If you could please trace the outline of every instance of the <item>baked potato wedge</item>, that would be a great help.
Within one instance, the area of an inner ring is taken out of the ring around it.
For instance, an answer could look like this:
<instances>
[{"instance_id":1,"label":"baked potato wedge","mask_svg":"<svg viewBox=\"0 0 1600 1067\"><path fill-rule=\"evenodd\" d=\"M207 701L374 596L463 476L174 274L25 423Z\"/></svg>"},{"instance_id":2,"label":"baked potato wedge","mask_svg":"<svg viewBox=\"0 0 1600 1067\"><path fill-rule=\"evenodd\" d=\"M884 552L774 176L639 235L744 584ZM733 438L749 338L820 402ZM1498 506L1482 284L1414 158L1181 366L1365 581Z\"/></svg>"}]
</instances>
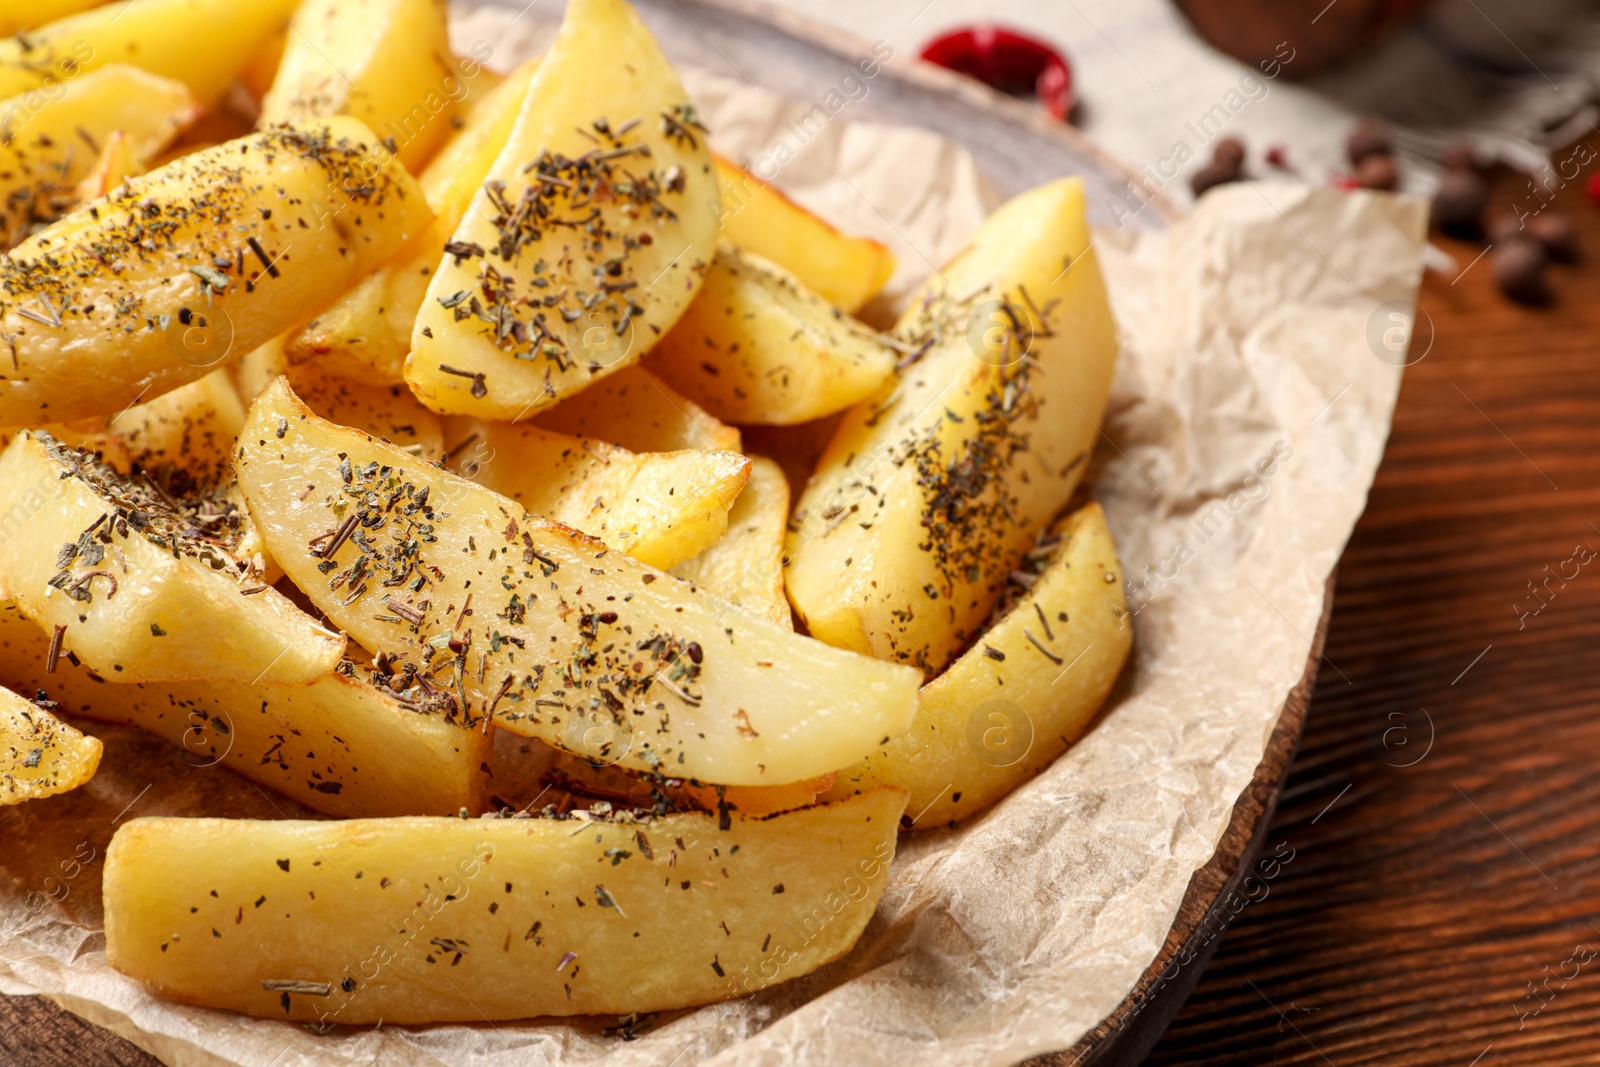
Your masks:
<instances>
[{"instance_id":1,"label":"baked potato wedge","mask_svg":"<svg viewBox=\"0 0 1600 1067\"><path fill-rule=\"evenodd\" d=\"M654 373L720 419L733 423L787 425L809 421L843 410L878 392L894 371L899 356L869 328L830 305L779 265L722 241L698 295L680 319L652 350L647 364Z\"/></svg>"},{"instance_id":2,"label":"baked potato wedge","mask_svg":"<svg viewBox=\"0 0 1600 1067\"><path fill-rule=\"evenodd\" d=\"M128 479L87 454L73 450L36 431L22 431L0 456L0 585L45 633L68 634L79 658L102 677L118 681L209 680L288 685L309 683L332 672L343 656L345 637L325 630L275 589L257 581L256 562L246 556L247 518L225 495L213 494L179 502L149 482Z\"/></svg>"},{"instance_id":3,"label":"baked potato wedge","mask_svg":"<svg viewBox=\"0 0 1600 1067\"><path fill-rule=\"evenodd\" d=\"M276 790L312 810L337 817L456 814L463 807L477 813L482 807L492 743L486 734L449 720L420 693L398 694L371 684L365 665L347 660L328 676L306 686L258 686L220 681L113 684L89 668L72 650L74 630L69 632L51 660L49 639L11 603L0 603L0 683L25 692L45 691L66 715L139 727L186 751L185 763L201 768L221 765L258 784Z\"/></svg>"},{"instance_id":4,"label":"baked potato wedge","mask_svg":"<svg viewBox=\"0 0 1600 1067\"><path fill-rule=\"evenodd\" d=\"M563 818L405 819L316 822L137 818L119 827L107 852L104 880L106 951L112 966L173 999L271 1018L350 1024L508 1020L535 1016L642 1012L684 1007L739 996L807 973L849 951L869 920L886 883L905 795L885 789L846 802L757 820L694 814L629 819L574 813Z\"/></svg>"},{"instance_id":5,"label":"baked potato wedge","mask_svg":"<svg viewBox=\"0 0 1600 1067\"><path fill-rule=\"evenodd\" d=\"M244 419L245 409L226 369L217 369L204 377L147 402L127 409L110 419L109 429L124 443L131 463L156 480L165 492L179 497L224 485L232 480L232 450Z\"/></svg>"},{"instance_id":6,"label":"baked potato wedge","mask_svg":"<svg viewBox=\"0 0 1600 1067\"><path fill-rule=\"evenodd\" d=\"M741 452L741 435L738 428L723 423L640 366L634 365L610 375L534 419L535 424L545 429L574 436L601 439L636 452L670 452L688 449Z\"/></svg>"},{"instance_id":7,"label":"baked potato wedge","mask_svg":"<svg viewBox=\"0 0 1600 1067\"><path fill-rule=\"evenodd\" d=\"M527 512L581 531L649 565L665 570L715 545L728 529L729 511L750 478L751 462L738 452L688 450L666 453L634 453L606 442L553 433L531 425L486 421L457 416L448 419L452 443L447 464L452 470L512 500Z\"/></svg>"},{"instance_id":8,"label":"baked potato wedge","mask_svg":"<svg viewBox=\"0 0 1600 1067\"><path fill-rule=\"evenodd\" d=\"M917 671L835 649L748 614L569 528L528 514L511 500L364 435L317 418L280 379L256 400L243 431L236 465L240 488L273 556L315 605L395 672L412 674L456 698L469 718L491 717L499 727L584 755L601 755L624 766L734 785L784 784L849 765L904 728L914 711Z\"/></svg>"},{"instance_id":9,"label":"baked potato wedge","mask_svg":"<svg viewBox=\"0 0 1600 1067\"><path fill-rule=\"evenodd\" d=\"M128 64L187 84L200 104L209 106L217 100L268 37L287 23L292 6L281 0L126 0L95 6L37 27L29 32L0 39L0 99L42 88L109 64Z\"/></svg>"},{"instance_id":10,"label":"baked potato wedge","mask_svg":"<svg viewBox=\"0 0 1600 1067\"><path fill-rule=\"evenodd\" d=\"M25 4L17 3L0 12L0 36L10 36L92 8L107 2L107 0L32 0Z\"/></svg>"},{"instance_id":11,"label":"baked potato wedge","mask_svg":"<svg viewBox=\"0 0 1600 1067\"><path fill-rule=\"evenodd\" d=\"M8 689L0 689L0 808L65 792L78 787L94 776L102 754L102 742L60 721L47 709L25 699Z\"/></svg>"},{"instance_id":12,"label":"baked potato wedge","mask_svg":"<svg viewBox=\"0 0 1600 1067\"><path fill-rule=\"evenodd\" d=\"M336 115L347 115L362 121L414 173L435 153L451 131L462 86L448 42L447 0L301 0L271 87L261 102L260 125L299 124Z\"/></svg>"},{"instance_id":13,"label":"baked potato wedge","mask_svg":"<svg viewBox=\"0 0 1600 1067\"><path fill-rule=\"evenodd\" d=\"M398 164L372 161L373 135L353 119L335 118L313 128L279 128L195 154L121 185L112 196L72 213L0 258L0 331L6 344L0 352L0 424L22 425L110 413L202 377L230 355L242 355L307 317L406 246L425 226L431 215L413 180Z\"/></svg>"},{"instance_id":14,"label":"baked potato wedge","mask_svg":"<svg viewBox=\"0 0 1600 1067\"><path fill-rule=\"evenodd\" d=\"M510 135L538 62L525 62L503 82L487 92L466 117L465 127L434 157L417 180L436 217L411 254L374 272L288 340L285 353L295 363L314 362L333 375L401 384L405 359L411 344L413 326L443 252Z\"/></svg>"},{"instance_id":15,"label":"baked potato wedge","mask_svg":"<svg viewBox=\"0 0 1600 1067\"><path fill-rule=\"evenodd\" d=\"M841 771L828 799L837 799L890 784L909 789L915 829L947 825L985 810L1054 761L1086 728L1112 689L1132 646L1132 627L1116 550L1099 504L1091 504L1070 515L1038 553L1041 569L1024 571L1031 583L1012 607L943 673L922 688L914 725L859 765Z\"/></svg>"},{"instance_id":16,"label":"baked potato wedge","mask_svg":"<svg viewBox=\"0 0 1600 1067\"><path fill-rule=\"evenodd\" d=\"M895 330L908 354L889 386L845 415L799 501L789 534L786 579L790 600L810 633L830 643L917 666L931 678L974 638L1037 535L1068 501L1096 441L1117 354L1116 330L1086 224L1082 183L1063 178L1016 197L990 217L969 245L917 295Z\"/></svg>"},{"instance_id":17,"label":"baked potato wedge","mask_svg":"<svg viewBox=\"0 0 1600 1067\"><path fill-rule=\"evenodd\" d=\"M738 164L718 155L714 159L721 196L722 236L743 249L783 266L807 288L846 313L855 313L881 291L893 275L896 265L893 253L880 241L844 234Z\"/></svg>"},{"instance_id":18,"label":"baked potato wedge","mask_svg":"<svg viewBox=\"0 0 1600 1067\"><path fill-rule=\"evenodd\" d=\"M0 102L0 248L10 248L76 206L78 200L103 195L124 177L140 172L200 114L200 107L186 84L120 64L94 70L62 83L43 104L27 94Z\"/></svg>"},{"instance_id":19,"label":"baked potato wedge","mask_svg":"<svg viewBox=\"0 0 1600 1067\"><path fill-rule=\"evenodd\" d=\"M792 612L784 590L782 559L790 496L787 480L775 462L761 457L751 457L750 477L728 513L726 534L695 556L671 568L672 575L690 581L743 610L769 619L786 628L793 629Z\"/></svg>"},{"instance_id":20,"label":"baked potato wedge","mask_svg":"<svg viewBox=\"0 0 1600 1067\"><path fill-rule=\"evenodd\" d=\"M551 405L639 359L688 306L712 257L717 219L706 207L718 197L705 133L674 70L634 10L623 0L571 0L555 42L534 73L512 133L450 243L416 319L404 376L423 403L440 412L516 421Z\"/></svg>"}]
</instances>

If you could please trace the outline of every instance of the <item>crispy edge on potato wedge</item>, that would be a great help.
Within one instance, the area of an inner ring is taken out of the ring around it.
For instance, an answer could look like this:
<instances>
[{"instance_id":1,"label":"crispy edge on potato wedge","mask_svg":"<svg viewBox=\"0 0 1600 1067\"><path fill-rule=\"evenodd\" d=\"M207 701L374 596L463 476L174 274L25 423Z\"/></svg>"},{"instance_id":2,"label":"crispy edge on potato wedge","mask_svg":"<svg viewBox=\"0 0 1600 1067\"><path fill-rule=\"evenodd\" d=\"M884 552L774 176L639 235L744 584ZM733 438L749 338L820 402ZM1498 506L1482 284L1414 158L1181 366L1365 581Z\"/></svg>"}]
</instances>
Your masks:
<instances>
[{"instance_id":1,"label":"crispy edge on potato wedge","mask_svg":"<svg viewBox=\"0 0 1600 1067\"><path fill-rule=\"evenodd\" d=\"M648 368L719 418L732 423L788 425L810 421L850 407L877 392L893 373L899 356L871 329L833 307L777 264L723 241L697 295L677 323L650 352Z\"/></svg>"},{"instance_id":2,"label":"crispy edge on potato wedge","mask_svg":"<svg viewBox=\"0 0 1600 1067\"><path fill-rule=\"evenodd\" d=\"M56 718L51 712L7 689L0 688L0 808L69 791L87 782L97 770L102 752L102 743Z\"/></svg>"},{"instance_id":3,"label":"crispy edge on potato wedge","mask_svg":"<svg viewBox=\"0 0 1600 1067\"><path fill-rule=\"evenodd\" d=\"M47 90L86 71L116 63L133 65L160 76L185 82L202 105L213 105L269 35L287 23L292 6L280 0L139 0L135 2L106 3L38 27L32 31L0 39L0 98L38 89Z\"/></svg>"},{"instance_id":4,"label":"crispy edge on potato wedge","mask_svg":"<svg viewBox=\"0 0 1600 1067\"><path fill-rule=\"evenodd\" d=\"M742 452L740 429L723 423L639 365L633 365L607 377L534 419L534 424L555 432L607 441L637 453L679 451L685 449Z\"/></svg>"},{"instance_id":5,"label":"crispy edge on potato wedge","mask_svg":"<svg viewBox=\"0 0 1600 1067\"><path fill-rule=\"evenodd\" d=\"M828 797L833 800L890 783L910 790L915 829L947 825L985 810L1049 765L1082 733L1109 695L1132 647L1133 633L1116 549L1099 504L1090 504L1069 516L1055 533L1055 551L1035 577L1027 592L950 667L921 690L917 715L912 727L862 763L842 771Z\"/></svg>"},{"instance_id":6,"label":"crispy edge on potato wedge","mask_svg":"<svg viewBox=\"0 0 1600 1067\"><path fill-rule=\"evenodd\" d=\"M782 560L790 497L787 481L777 463L762 457L752 457L749 479L728 513L726 533L702 552L670 569L674 576L689 580L746 611L764 617L793 630L792 612L784 590Z\"/></svg>"},{"instance_id":7,"label":"crispy edge on potato wedge","mask_svg":"<svg viewBox=\"0 0 1600 1067\"><path fill-rule=\"evenodd\" d=\"M331 673L342 657L346 639L321 627L276 590L259 582L253 561L245 557L245 516L220 493L180 503L150 483L128 479L93 458L34 431L23 431L0 456L0 583L45 634L70 634L79 658L103 677L119 681L196 680L238 681L254 684L305 684Z\"/></svg>"},{"instance_id":8,"label":"crispy edge on potato wedge","mask_svg":"<svg viewBox=\"0 0 1600 1067\"><path fill-rule=\"evenodd\" d=\"M721 195L722 236L740 247L783 266L805 286L845 312L853 314L875 297L892 277L896 266L893 252L878 240L844 234L741 166L721 156L713 156Z\"/></svg>"},{"instance_id":9,"label":"crispy edge on potato wedge","mask_svg":"<svg viewBox=\"0 0 1600 1067\"><path fill-rule=\"evenodd\" d=\"M119 186L112 195L73 212L0 258L0 328L10 360L0 360L0 423L61 422L116 411L202 377L229 358L253 349L319 309L384 261L403 251L432 217L413 180L399 165L375 160L373 135L354 120L336 117L314 127L273 129L191 155Z\"/></svg>"},{"instance_id":10,"label":"crispy edge on potato wedge","mask_svg":"<svg viewBox=\"0 0 1600 1067\"><path fill-rule=\"evenodd\" d=\"M200 114L201 109L186 84L119 63L94 70L62 83L54 99L38 100L35 93L0 101L0 248L10 248L77 205L77 201L102 195L125 177L139 173Z\"/></svg>"},{"instance_id":11,"label":"crispy edge on potato wedge","mask_svg":"<svg viewBox=\"0 0 1600 1067\"><path fill-rule=\"evenodd\" d=\"M667 569L709 548L723 537L729 525L729 510L746 486L752 462L738 452L687 450L665 453L636 453L606 442L553 433L528 424L497 423L462 417L448 418L451 442L446 464L457 473L517 502L525 511L576 529L657 568Z\"/></svg>"},{"instance_id":12,"label":"crispy edge on potato wedge","mask_svg":"<svg viewBox=\"0 0 1600 1067\"><path fill-rule=\"evenodd\" d=\"M72 651L71 631L50 668L49 639L10 602L0 602L0 682L21 691L44 691L70 716L137 726L186 751L185 763L201 769L220 765L318 812L343 818L409 815L451 815L464 807L475 813L482 809L492 745L488 735L449 721L426 701L400 696L368 682L362 665L346 661L335 672L307 686L259 686L215 681L112 684L91 670Z\"/></svg>"},{"instance_id":13,"label":"crispy edge on potato wedge","mask_svg":"<svg viewBox=\"0 0 1600 1067\"><path fill-rule=\"evenodd\" d=\"M353 1024L506 1020L537 1016L657 1011L740 996L803 975L849 952L870 919L887 881L906 797L898 790L882 790L843 802L755 820L695 814L629 819L574 813L564 818L363 820L316 822L135 818L118 829L107 852L104 880L107 954L112 966L170 998L270 1018Z\"/></svg>"},{"instance_id":14,"label":"crispy edge on potato wedge","mask_svg":"<svg viewBox=\"0 0 1600 1067\"><path fill-rule=\"evenodd\" d=\"M301 0L272 84L261 103L261 126L304 122L344 114L362 121L395 152L401 163L414 172L421 168L450 134L461 94L460 74L449 48L446 0Z\"/></svg>"},{"instance_id":15,"label":"crispy edge on potato wedge","mask_svg":"<svg viewBox=\"0 0 1600 1067\"><path fill-rule=\"evenodd\" d=\"M558 37L534 75L509 139L446 249L415 323L404 375L421 402L441 412L517 421L552 405L642 357L691 302L715 247L717 190L704 129L674 70L639 17L624 0L570 0Z\"/></svg>"},{"instance_id":16,"label":"crispy edge on potato wedge","mask_svg":"<svg viewBox=\"0 0 1600 1067\"><path fill-rule=\"evenodd\" d=\"M413 327L431 279L442 258L443 252L509 136L539 61L527 61L491 90L479 92L476 105L469 109L464 127L431 161L417 180L436 217L412 254L378 269L287 340L285 355L295 363L313 362L332 375L364 379L374 376L387 383L402 384L404 362L411 345Z\"/></svg>"},{"instance_id":17,"label":"crispy edge on potato wedge","mask_svg":"<svg viewBox=\"0 0 1600 1067\"><path fill-rule=\"evenodd\" d=\"M977 635L1025 551L1070 498L1096 442L1117 355L1115 326L1086 223L1082 181L1064 178L1023 194L1003 206L982 226L971 244L925 285L895 330L912 353L882 393L847 412L803 493L790 526L786 573L788 594L807 631L832 644L915 665L931 678Z\"/></svg>"},{"instance_id":18,"label":"crispy edge on potato wedge","mask_svg":"<svg viewBox=\"0 0 1600 1067\"><path fill-rule=\"evenodd\" d=\"M457 698L469 721L488 715L503 729L627 766L733 785L784 784L851 764L906 726L914 712L917 671L831 648L752 615L569 528L529 515L512 501L361 433L321 421L279 380L258 398L247 419L237 463L239 484L275 558L318 608L400 675L414 674Z\"/></svg>"}]
</instances>

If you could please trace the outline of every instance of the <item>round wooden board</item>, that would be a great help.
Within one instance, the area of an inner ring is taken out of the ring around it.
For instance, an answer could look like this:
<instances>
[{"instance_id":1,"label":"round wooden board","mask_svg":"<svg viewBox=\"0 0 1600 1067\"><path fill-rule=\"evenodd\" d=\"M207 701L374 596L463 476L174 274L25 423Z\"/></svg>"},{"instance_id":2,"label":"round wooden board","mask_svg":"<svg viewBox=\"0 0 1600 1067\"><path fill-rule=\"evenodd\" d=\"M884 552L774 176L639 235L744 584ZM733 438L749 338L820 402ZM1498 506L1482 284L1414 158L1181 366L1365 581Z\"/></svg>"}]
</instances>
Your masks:
<instances>
[{"instance_id":1,"label":"round wooden board","mask_svg":"<svg viewBox=\"0 0 1600 1067\"><path fill-rule=\"evenodd\" d=\"M1194 875L1163 949L1124 1003L1072 1049L1033 1058L1024 1067L1110 1067L1138 1063L1157 1041L1197 981L1226 926L1229 900L1254 864L1304 722L1333 599L1334 579L1329 577L1324 608L1303 677L1290 694L1255 775L1234 806L1233 817L1212 859ZM1076 129L1050 120L1041 110L947 71L902 57L881 70L868 94L851 104L850 120L927 128L969 149L993 190L1006 197L1062 175L1079 175L1086 183L1091 223L1113 225L1112 203L1129 203L1133 173L1098 149ZM769 5L718 0L633 0L672 59L743 81L749 73L761 88L799 101L819 97L872 53L871 44ZM157 1062L116 1036L37 998L0 998L0 1059L49 1067L145 1067ZM1126 219L1128 225L1158 228L1177 216L1174 206L1156 198L1150 208ZM1160 980L1175 960L1184 960L1169 981ZM540 8L540 19L555 19L555 8ZM522 7L522 0L493 0L503 6Z\"/></svg>"}]
</instances>

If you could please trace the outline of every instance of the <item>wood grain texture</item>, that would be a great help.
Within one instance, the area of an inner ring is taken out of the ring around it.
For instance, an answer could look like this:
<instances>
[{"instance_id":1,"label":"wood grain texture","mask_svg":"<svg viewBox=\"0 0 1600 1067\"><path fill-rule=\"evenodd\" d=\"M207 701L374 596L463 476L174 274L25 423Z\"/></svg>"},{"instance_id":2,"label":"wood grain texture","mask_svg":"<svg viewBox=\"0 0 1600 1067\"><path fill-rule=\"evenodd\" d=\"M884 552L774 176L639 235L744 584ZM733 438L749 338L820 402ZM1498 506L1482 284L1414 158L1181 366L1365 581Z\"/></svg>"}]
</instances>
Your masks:
<instances>
[{"instance_id":1,"label":"wood grain texture","mask_svg":"<svg viewBox=\"0 0 1600 1067\"><path fill-rule=\"evenodd\" d=\"M0 1001L0 1064L33 1067L159 1067L158 1061L122 1038L60 1008L50 1001L36 997L2 997Z\"/></svg>"},{"instance_id":2,"label":"wood grain texture","mask_svg":"<svg viewBox=\"0 0 1600 1067\"><path fill-rule=\"evenodd\" d=\"M1547 310L1520 309L1498 296L1485 258L1459 279L1428 277L1420 301L1437 331L1432 350L1407 371L1391 438L1365 514L1343 559L1326 655L1305 734L1266 844L1285 841L1297 851L1265 898L1240 914L1180 1016L1147 1061L1154 1064L1493 1066L1593 1063L1600 1052L1600 954L1595 891L1600 872L1600 781L1591 770L1600 757L1600 558L1564 565L1579 544L1600 551L1600 214L1582 195L1584 175L1556 197L1582 231L1588 261L1552 272L1557 303ZM1533 207L1523 176L1498 179L1491 211L1507 215ZM1518 616L1539 606L1527 586L1564 569L1570 580L1551 579L1538 615ZM1441 241L1465 268L1483 245Z\"/></svg>"}]
</instances>

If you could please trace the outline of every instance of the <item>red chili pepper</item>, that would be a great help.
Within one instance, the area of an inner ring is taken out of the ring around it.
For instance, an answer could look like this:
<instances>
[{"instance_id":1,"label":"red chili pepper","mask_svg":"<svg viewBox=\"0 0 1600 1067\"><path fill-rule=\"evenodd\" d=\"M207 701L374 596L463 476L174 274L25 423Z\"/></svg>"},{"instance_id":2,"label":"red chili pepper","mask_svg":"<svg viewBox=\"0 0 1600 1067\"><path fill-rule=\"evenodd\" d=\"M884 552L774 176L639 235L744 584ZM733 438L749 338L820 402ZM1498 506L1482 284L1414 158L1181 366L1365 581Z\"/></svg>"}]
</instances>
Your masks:
<instances>
[{"instance_id":1,"label":"red chili pepper","mask_svg":"<svg viewBox=\"0 0 1600 1067\"><path fill-rule=\"evenodd\" d=\"M1065 122L1075 102L1070 67L1061 53L1038 39L991 24L982 24L951 31L932 40L921 50L922 59L975 78L1002 92L1019 97L1036 96L1054 118Z\"/></svg>"},{"instance_id":2,"label":"red chili pepper","mask_svg":"<svg viewBox=\"0 0 1600 1067\"><path fill-rule=\"evenodd\" d=\"M1595 174L1588 179L1587 186L1587 193L1593 203L1600 205L1600 174Z\"/></svg>"}]
</instances>

